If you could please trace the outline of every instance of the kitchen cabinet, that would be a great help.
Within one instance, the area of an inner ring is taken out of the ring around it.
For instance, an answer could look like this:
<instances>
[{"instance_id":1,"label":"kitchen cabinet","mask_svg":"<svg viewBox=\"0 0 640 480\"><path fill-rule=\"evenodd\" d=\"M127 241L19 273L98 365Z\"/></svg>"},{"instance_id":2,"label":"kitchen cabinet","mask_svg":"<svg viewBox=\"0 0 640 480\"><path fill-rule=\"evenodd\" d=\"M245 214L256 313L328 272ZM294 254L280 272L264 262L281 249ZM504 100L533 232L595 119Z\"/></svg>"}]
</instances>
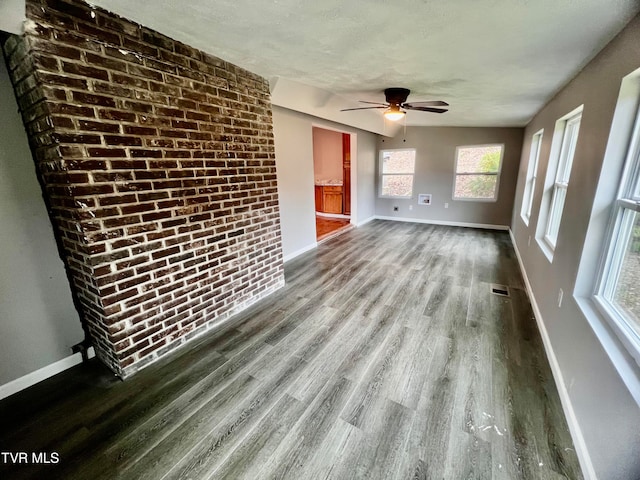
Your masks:
<instances>
[{"instance_id":1,"label":"kitchen cabinet","mask_svg":"<svg viewBox=\"0 0 640 480\"><path fill-rule=\"evenodd\" d=\"M342 192L343 188L342 185L315 185L315 195L316 211L323 213L339 214L343 214L343 203Z\"/></svg>"}]
</instances>

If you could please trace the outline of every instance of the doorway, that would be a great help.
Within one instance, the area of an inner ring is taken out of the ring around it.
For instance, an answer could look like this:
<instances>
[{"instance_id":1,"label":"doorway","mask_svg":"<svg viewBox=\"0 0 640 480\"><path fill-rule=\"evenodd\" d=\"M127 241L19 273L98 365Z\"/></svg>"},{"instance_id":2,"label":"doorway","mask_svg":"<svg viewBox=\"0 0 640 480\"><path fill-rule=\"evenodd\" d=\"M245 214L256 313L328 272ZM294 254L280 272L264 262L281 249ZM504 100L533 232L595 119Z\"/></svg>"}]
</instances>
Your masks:
<instances>
[{"instance_id":1,"label":"doorway","mask_svg":"<svg viewBox=\"0 0 640 480\"><path fill-rule=\"evenodd\" d=\"M314 194L315 196L316 240L321 241L342 233L351 228L351 134L317 127L313 127Z\"/></svg>"}]
</instances>

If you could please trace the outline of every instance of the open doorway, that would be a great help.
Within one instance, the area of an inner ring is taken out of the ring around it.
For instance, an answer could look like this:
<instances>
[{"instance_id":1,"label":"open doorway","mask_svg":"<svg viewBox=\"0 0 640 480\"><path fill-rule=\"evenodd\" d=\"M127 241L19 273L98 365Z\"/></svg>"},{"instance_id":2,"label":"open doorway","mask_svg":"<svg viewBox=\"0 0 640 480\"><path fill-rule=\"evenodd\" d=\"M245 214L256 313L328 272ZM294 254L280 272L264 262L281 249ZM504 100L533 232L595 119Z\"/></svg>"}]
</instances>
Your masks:
<instances>
[{"instance_id":1,"label":"open doorway","mask_svg":"<svg viewBox=\"0 0 640 480\"><path fill-rule=\"evenodd\" d=\"M316 230L316 240L320 241L342 233L351 227L351 134L321 128L313 126L313 147Z\"/></svg>"}]
</instances>

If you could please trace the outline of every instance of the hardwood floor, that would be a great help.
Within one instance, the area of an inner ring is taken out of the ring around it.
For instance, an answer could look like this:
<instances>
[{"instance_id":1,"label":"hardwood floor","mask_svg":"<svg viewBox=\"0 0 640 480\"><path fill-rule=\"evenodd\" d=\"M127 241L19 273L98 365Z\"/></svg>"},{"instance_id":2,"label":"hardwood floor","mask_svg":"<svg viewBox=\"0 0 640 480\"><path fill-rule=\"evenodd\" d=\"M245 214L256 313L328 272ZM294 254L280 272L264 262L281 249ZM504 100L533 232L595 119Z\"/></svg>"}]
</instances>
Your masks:
<instances>
[{"instance_id":1,"label":"hardwood floor","mask_svg":"<svg viewBox=\"0 0 640 480\"><path fill-rule=\"evenodd\" d=\"M318 242L324 240L339 232L351 228L350 219L333 218L316 215L316 238Z\"/></svg>"},{"instance_id":2,"label":"hardwood floor","mask_svg":"<svg viewBox=\"0 0 640 480\"><path fill-rule=\"evenodd\" d=\"M0 402L0 450L4 452L57 452L61 461L47 465L0 465L0 478L249 479L537 479L582 478L555 387L507 233L441 226L375 221L330 240L286 265L286 287L235 319L224 331L207 337L121 382L95 362L77 367ZM490 283L509 286L510 298L490 294Z\"/></svg>"}]
</instances>

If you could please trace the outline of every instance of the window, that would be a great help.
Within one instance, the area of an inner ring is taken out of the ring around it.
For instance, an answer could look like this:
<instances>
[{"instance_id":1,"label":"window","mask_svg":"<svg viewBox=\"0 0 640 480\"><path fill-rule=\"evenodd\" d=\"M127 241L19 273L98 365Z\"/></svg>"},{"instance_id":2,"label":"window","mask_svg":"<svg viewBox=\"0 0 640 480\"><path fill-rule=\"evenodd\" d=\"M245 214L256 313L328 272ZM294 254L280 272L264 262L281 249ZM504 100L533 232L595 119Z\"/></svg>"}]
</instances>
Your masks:
<instances>
[{"instance_id":1,"label":"window","mask_svg":"<svg viewBox=\"0 0 640 480\"><path fill-rule=\"evenodd\" d=\"M381 161L380 165L381 179L380 196L394 198L412 198L415 167L415 149L395 149L393 150L382 150L380 156Z\"/></svg>"},{"instance_id":2,"label":"window","mask_svg":"<svg viewBox=\"0 0 640 480\"><path fill-rule=\"evenodd\" d=\"M614 204L612 226L607 243L605 261L597 291L596 298L614 324L614 328L618 329L634 346L640 352L640 115L637 115L633 138L626 160L624 172L618 194Z\"/></svg>"},{"instance_id":3,"label":"window","mask_svg":"<svg viewBox=\"0 0 640 480\"><path fill-rule=\"evenodd\" d=\"M498 189L502 160L503 145L460 146L456 150L456 161L454 191L453 198L457 200L492 201L497 201Z\"/></svg>"},{"instance_id":4,"label":"window","mask_svg":"<svg viewBox=\"0 0 640 480\"><path fill-rule=\"evenodd\" d=\"M533 135L531 146L526 180L523 197L521 215L526 225L530 224L529 223L532 209L538 165L539 161L540 151L543 134L543 129Z\"/></svg>"},{"instance_id":5,"label":"window","mask_svg":"<svg viewBox=\"0 0 640 480\"><path fill-rule=\"evenodd\" d=\"M557 157L554 182L550 187L550 202L547 211L546 219L543 236L543 239L547 247L552 251L555 249L571 171L578 135L582 113L580 108L579 113L575 114L560 121L556 127L556 132L561 133L562 137L559 153Z\"/></svg>"}]
</instances>

